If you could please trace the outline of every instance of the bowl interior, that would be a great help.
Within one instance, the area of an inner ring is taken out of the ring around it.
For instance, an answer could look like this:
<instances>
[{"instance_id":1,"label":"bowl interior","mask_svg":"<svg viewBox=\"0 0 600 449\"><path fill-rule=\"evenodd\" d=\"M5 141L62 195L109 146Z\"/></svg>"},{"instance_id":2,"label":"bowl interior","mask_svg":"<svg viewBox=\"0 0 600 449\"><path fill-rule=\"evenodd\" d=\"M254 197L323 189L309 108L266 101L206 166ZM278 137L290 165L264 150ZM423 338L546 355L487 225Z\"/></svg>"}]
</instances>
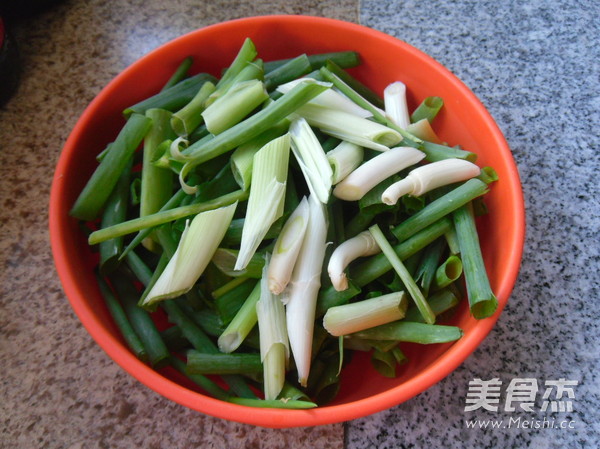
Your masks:
<instances>
[{"instance_id":1,"label":"bowl interior","mask_svg":"<svg viewBox=\"0 0 600 449\"><path fill-rule=\"evenodd\" d=\"M181 404L207 414L231 420L269 427L309 426L349 420L385 409L404 401L424 390L450 373L475 349L492 327L508 299L519 268L524 238L524 218L523 201L518 173L508 146L493 120L479 101L457 78L435 61L407 44L384 34L361 26L329 19L301 16L266 16L231 21L203 28L174 40L145 56L121 73L90 104L74 128L63 150L55 173L51 196L50 213L51 241L57 269L67 295L77 315L95 340L123 368L153 390ZM424 348L405 345L411 361L403 367L397 379L386 379L376 373L365 356L358 355L343 373L341 391L333 403L311 411L255 409L250 414L246 407L226 403L206 396L169 369L156 372L136 359L125 347L101 299L92 271L95 259L75 221L68 216L69 209L96 165L95 157L115 136L123 123L121 112L124 108L158 91L184 57L192 54L196 59L191 72L205 71L217 75L229 64L246 36L256 43L259 54L265 61L296 56L301 53L316 53L343 50L357 50L364 63L350 72L380 94L388 83L399 80L408 85L408 99L411 109L427 96L436 95L444 98L445 106L433 125L437 133L451 145L457 144L479 155L478 164L494 166L500 178L486 198L489 214L478 221L482 250L492 286L501 304L494 317L479 321L469 316L468 307L463 303L450 322L463 328L465 336L455 344L435 345Z\"/></svg>"}]
</instances>

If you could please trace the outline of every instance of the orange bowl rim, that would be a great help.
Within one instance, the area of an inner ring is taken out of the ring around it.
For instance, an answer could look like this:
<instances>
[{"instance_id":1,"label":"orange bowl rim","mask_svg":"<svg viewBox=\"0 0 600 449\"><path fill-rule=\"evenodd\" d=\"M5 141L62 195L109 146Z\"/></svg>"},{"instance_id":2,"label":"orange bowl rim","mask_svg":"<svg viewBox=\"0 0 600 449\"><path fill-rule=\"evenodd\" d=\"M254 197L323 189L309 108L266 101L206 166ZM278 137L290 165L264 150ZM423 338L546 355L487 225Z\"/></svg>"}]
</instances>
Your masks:
<instances>
[{"instance_id":1,"label":"orange bowl rim","mask_svg":"<svg viewBox=\"0 0 600 449\"><path fill-rule=\"evenodd\" d=\"M68 237L61 232L68 218L68 207L63 200L65 189L63 176L68 160L76 152L76 143L98 106L130 71L135 70L136 65L156 52L167 48L175 42L209 30L252 23L264 25L277 22L298 26L303 22L341 28L358 33L366 33L402 48L443 73L450 79L455 89L473 104L486 123L495 146L512 160L510 149L498 126L482 103L454 74L425 53L398 39L376 30L360 25L335 19L309 16L285 15L271 15L236 19L207 26L183 35L159 47L132 64L113 79L86 108L68 137L56 167L51 189L49 213L50 240L56 268L67 297L73 309L88 332L104 351L127 372L154 391L186 407L220 418L259 426L276 428L314 426L341 422L359 418L387 409L408 400L441 380L458 367L477 347L490 332L507 302L517 277L521 260L525 236L525 217L523 197L516 165L509 172L508 183L512 188L516 203L520 206L514 223L516 235L506 276L498 292L499 306L497 311L492 317L479 321L473 329L426 369L402 384L384 392L353 402L316 408L311 410L294 410L260 409L224 402L190 390L166 378L139 360L118 340L105 329L92 309L81 299L84 294L73 281L74 272L67 262L69 257L65 249L65 241Z\"/></svg>"}]
</instances>

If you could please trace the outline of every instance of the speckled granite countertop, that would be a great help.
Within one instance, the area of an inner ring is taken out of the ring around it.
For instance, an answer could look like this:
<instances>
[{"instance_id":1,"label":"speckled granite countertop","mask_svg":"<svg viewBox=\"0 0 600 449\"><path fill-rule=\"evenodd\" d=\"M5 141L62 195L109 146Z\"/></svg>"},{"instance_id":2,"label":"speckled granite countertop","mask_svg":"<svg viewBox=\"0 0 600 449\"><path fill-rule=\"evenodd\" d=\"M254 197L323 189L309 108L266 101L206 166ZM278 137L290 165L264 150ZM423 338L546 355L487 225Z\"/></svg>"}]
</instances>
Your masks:
<instances>
[{"instance_id":1,"label":"speckled granite countertop","mask_svg":"<svg viewBox=\"0 0 600 449\"><path fill-rule=\"evenodd\" d=\"M23 77L18 93L0 112L0 365L3 372L0 387L0 448L155 448L178 447L235 448L308 447L312 448L531 447L595 448L600 446L600 389L599 385L600 335L594 304L599 300L600 214L598 195L600 100L600 5L593 1L409 1L353 0L284 2L280 1L136 1L67 0L52 10L14 25L23 56ZM61 148L81 112L102 87L125 67L158 45L195 28L228 19L270 13L311 14L358 22L398 37L433 56L461 78L489 108L511 146L523 180L527 211L527 239L521 273L507 308L486 341L459 369L423 394L392 409L348 423L310 429L266 430L203 416L163 399L127 375L93 342L70 309L54 270L47 234L47 205L51 176ZM464 411L469 382L475 379L498 379L503 383L500 411ZM536 379L540 387L535 413L503 412L509 382L522 378ZM576 381L572 412L541 412L543 383L561 379ZM466 421L478 419L506 424L520 417L522 421L507 428L468 428ZM573 429L523 428L523 422L568 421Z\"/></svg>"}]
</instances>

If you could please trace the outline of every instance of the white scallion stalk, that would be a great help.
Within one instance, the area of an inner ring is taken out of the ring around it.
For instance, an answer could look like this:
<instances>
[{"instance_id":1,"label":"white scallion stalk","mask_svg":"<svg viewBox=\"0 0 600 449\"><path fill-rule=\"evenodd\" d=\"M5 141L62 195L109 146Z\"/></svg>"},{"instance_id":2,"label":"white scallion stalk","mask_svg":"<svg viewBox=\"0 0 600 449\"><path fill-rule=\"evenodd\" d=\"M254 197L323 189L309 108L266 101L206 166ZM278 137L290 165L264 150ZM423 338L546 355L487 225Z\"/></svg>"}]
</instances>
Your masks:
<instances>
[{"instance_id":1,"label":"white scallion stalk","mask_svg":"<svg viewBox=\"0 0 600 449\"><path fill-rule=\"evenodd\" d=\"M218 134L238 123L252 111L267 99L268 95L263 83L259 80L241 81L235 85L202 112L202 116L208 130L213 134Z\"/></svg>"},{"instance_id":2,"label":"white scallion stalk","mask_svg":"<svg viewBox=\"0 0 600 449\"><path fill-rule=\"evenodd\" d=\"M346 267L354 260L361 257L377 254L381 251L375 240L369 231L364 231L340 244L333 252L329 260L328 267L328 273L334 288L338 291L342 291L348 289L348 281L345 272Z\"/></svg>"},{"instance_id":3,"label":"white scallion stalk","mask_svg":"<svg viewBox=\"0 0 600 449\"><path fill-rule=\"evenodd\" d=\"M267 258L261 281L261 292L260 299L256 305L260 340L260 352L263 366L264 391L266 400L276 399L282 389L285 380L286 366L289 359L289 346L287 333L285 309L280 299L269 290L267 277L268 267L270 263Z\"/></svg>"},{"instance_id":4,"label":"white scallion stalk","mask_svg":"<svg viewBox=\"0 0 600 449\"><path fill-rule=\"evenodd\" d=\"M409 125L406 129L409 132L420 139L438 144L442 144L443 142L437 135L433 129L428 119L425 118Z\"/></svg>"},{"instance_id":5,"label":"white scallion stalk","mask_svg":"<svg viewBox=\"0 0 600 449\"><path fill-rule=\"evenodd\" d=\"M323 319L323 326L332 336L341 336L350 334L384 324L399 320L404 317L408 304L408 300L405 292L401 291L353 303L339 306L335 306L328 309Z\"/></svg>"},{"instance_id":6,"label":"white scallion stalk","mask_svg":"<svg viewBox=\"0 0 600 449\"><path fill-rule=\"evenodd\" d=\"M231 155L230 161L233 175L240 188L245 191L249 189L252 176L253 159L255 154L268 142L282 135L288 131L290 122L288 119L284 119L277 125L253 138L236 148Z\"/></svg>"},{"instance_id":7,"label":"white scallion stalk","mask_svg":"<svg viewBox=\"0 0 600 449\"><path fill-rule=\"evenodd\" d=\"M327 231L327 226L325 206L313 197L309 197L309 221L298 259L294 268L291 280L285 292L286 314L289 341L298 372L300 385L305 386L310 372L312 344L317 297L320 286L320 279L325 255Z\"/></svg>"},{"instance_id":8,"label":"white scallion stalk","mask_svg":"<svg viewBox=\"0 0 600 449\"><path fill-rule=\"evenodd\" d=\"M268 143L254 155L252 180L238 257L234 270L241 270L245 268L271 226L283 213L284 200L288 169L290 142L289 133L275 139Z\"/></svg>"},{"instance_id":9,"label":"white scallion stalk","mask_svg":"<svg viewBox=\"0 0 600 449\"><path fill-rule=\"evenodd\" d=\"M302 118L299 118L292 121L289 131L291 138L291 148L299 164L311 193L325 205L328 201L332 184L332 179L333 171L322 147L307 121Z\"/></svg>"},{"instance_id":10,"label":"white scallion stalk","mask_svg":"<svg viewBox=\"0 0 600 449\"><path fill-rule=\"evenodd\" d=\"M176 297L189 291L201 275L208 264L225 234L230 224L237 206L237 202L231 205L217 209L200 213L194 217L190 224L186 226L175 253L168 263L160 277L145 298L142 305L146 306L165 299Z\"/></svg>"},{"instance_id":11,"label":"white scallion stalk","mask_svg":"<svg viewBox=\"0 0 600 449\"><path fill-rule=\"evenodd\" d=\"M385 111L376 106L364 97L345 81L325 67L321 67L320 73L325 79L333 84L333 88L341 94L349 99L357 105L370 113L372 117L385 116Z\"/></svg>"},{"instance_id":12,"label":"white scallion stalk","mask_svg":"<svg viewBox=\"0 0 600 449\"><path fill-rule=\"evenodd\" d=\"M351 113L313 104L305 104L296 111L297 114L306 119L309 124L319 129L325 133L343 140L354 143L360 146L383 152L396 145L403 139L400 133L388 127L370 120L357 116Z\"/></svg>"},{"instance_id":13,"label":"white scallion stalk","mask_svg":"<svg viewBox=\"0 0 600 449\"><path fill-rule=\"evenodd\" d=\"M281 294L288 284L290 280L296 261L298 257L308 223L309 217L309 205L305 196L290 216L284 225L278 238L275 244L268 272L268 286L270 291L276 295Z\"/></svg>"},{"instance_id":14,"label":"white scallion stalk","mask_svg":"<svg viewBox=\"0 0 600 449\"><path fill-rule=\"evenodd\" d=\"M444 185L466 180L479 175L481 170L478 166L468 161L460 159L446 159L421 166L413 170L403 179L389 186L382 194L382 202L388 205L395 205L401 196L408 194L415 196L420 196L429 191Z\"/></svg>"},{"instance_id":15,"label":"white scallion stalk","mask_svg":"<svg viewBox=\"0 0 600 449\"><path fill-rule=\"evenodd\" d=\"M410 124L410 116L407 105L406 92L406 85L399 81L389 84L384 90L384 102L386 115L399 127L406 130Z\"/></svg>"},{"instance_id":16,"label":"white scallion stalk","mask_svg":"<svg viewBox=\"0 0 600 449\"><path fill-rule=\"evenodd\" d=\"M254 288L234 317L224 331L219 337L217 342L219 350L224 353L230 353L238 349L250 332L251 332L258 321L256 305L260 298L261 291L260 282L257 282Z\"/></svg>"},{"instance_id":17,"label":"white scallion stalk","mask_svg":"<svg viewBox=\"0 0 600 449\"><path fill-rule=\"evenodd\" d=\"M372 117L372 113L358 105L334 88L326 90L307 103L317 105L333 109L344 111L363 118L367 118ZM278 86L276 90L282 93L286 93L299 83L306 81L308 78L301 78Z\"/></svg>"},{"instance_id":18,"label":"white scallion stalk","mask_svg":"<svg viewBox=\"0 0 600 449\"><path fill-rule=\"evenodd\" d=\"M342 141L333 149L326 153L327 158L333 170L332 181L333 186L341 181L353 171L360 166L364 158L364 152L363 148L350 142Z\"/></svg>"},{"instance_id":19,"label":"white scallion stalk","mask_svg":"<svg viewBox=\"0 0 600 449\"><path fill-rule=\"evenodd\" d=\"M404 169L413 165L421 161L426 156L423 152L411 147L395 147L376 156L363 164L347 176L345 179L338 183L333 191L333 195L343 200L350 201L356 201L360 199L370 190L382 181Z\"/></svg>"}]
</instances>

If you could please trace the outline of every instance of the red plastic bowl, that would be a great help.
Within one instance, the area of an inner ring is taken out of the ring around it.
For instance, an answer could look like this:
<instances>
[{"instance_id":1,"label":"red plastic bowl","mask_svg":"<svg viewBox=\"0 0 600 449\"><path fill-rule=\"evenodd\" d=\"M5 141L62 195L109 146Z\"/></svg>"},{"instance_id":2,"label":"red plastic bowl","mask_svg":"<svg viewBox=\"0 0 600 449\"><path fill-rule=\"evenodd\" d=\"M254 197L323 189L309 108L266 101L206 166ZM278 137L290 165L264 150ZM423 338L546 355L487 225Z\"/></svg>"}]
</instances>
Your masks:
<instances>
[{"instance_id":1,"label":"red plastic bowl","mask_svg":"<svg viewBox=\"0 0 600 449\"><path fill-rule=\"evenodd\" d=\"M53 180L50 205L50 237L57 270L71 305L85 327L100 346L124 369L141 382L160 394L180 404L206 414L234 421L275 428L320 425L354 419L392 407L422 392L449 374L471 354L493 327L508 299L516 279L521 260L525 231L523 198L517 169L508 146L493 119L473 93L450 72L427 55L403 42L380 32L358 25L330 19L302 16L266 16L235 20L206 27L173 40L145 56L125 70L104 88L85 110L68 139L60 157ZM479 155L478 164L494 166L501 180L494 184L487 198L489 213L479 221L481 244L492 287L499 300L499 308L493 317L478 321L471 317L465 303L460 307L452 322L464 330L464 337L454 344L432 345L414 352L414 348L406 347L411 360L395 379L383 378L372 369L366 357L357 356L343 372L340 393L331 405L309 410L252 409L214 399L201 393L168 368L157 372L138 360L126 347L104 306L93 275L93 256L75 220L68 216L68 211L96 165L95 157L116 134L123 123L121 112L124 108L158 91L184 57L194 54L196 62L191 71L207 71L217 75L230 63L245 37L251 37L264 61L311 53L350 50L359 51L364 63L351 72L379 94L388 83L399 80L407 84L409 104L414 107L426 96L437 95L444 99L446 105L434 124L438 134L450 144L459 144Z\"/></svg>"}]
</instances>

